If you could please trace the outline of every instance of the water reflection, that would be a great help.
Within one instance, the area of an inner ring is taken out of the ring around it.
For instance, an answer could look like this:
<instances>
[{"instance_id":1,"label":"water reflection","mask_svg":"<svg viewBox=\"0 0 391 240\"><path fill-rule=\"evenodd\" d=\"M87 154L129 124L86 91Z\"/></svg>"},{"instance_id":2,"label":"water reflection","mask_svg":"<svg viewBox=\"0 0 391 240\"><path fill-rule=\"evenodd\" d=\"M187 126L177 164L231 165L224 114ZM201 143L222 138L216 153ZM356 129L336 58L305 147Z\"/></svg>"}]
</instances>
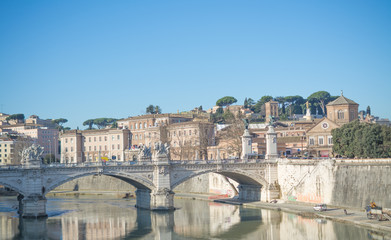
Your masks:
<instances>
[{"instance_id":1,"label":"water reflection","mask_svg":"<svg viewBox=\"0 0 391 240\"><path fill-rule=\"evenodd\" d=\"M13 206L16 200L8 197L0 197L0 239L128 239L271 239L317 239L321 240L336 239L391 239L391 236L348 225L317 219L310 219L288 213L248 208L232 205L227 205L202 201L176 199L175 203L179 210L167 213L146 211L134 208L135 200L112 199L103 197L96 199L92 197L68 198L49 198L47 207L49 217L45 219L19 219Z\"/></svg>"}]
</instances>

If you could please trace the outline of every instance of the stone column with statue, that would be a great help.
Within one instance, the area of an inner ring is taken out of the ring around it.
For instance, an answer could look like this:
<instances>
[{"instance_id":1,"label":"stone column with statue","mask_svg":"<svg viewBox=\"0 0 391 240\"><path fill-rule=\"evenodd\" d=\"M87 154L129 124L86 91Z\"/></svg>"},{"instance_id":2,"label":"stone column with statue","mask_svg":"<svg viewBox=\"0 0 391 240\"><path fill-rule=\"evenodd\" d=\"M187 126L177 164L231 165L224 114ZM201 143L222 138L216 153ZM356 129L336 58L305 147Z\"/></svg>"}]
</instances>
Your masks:
<instances>
[{"instance_id":1,"label":"stone column with statue","mask_svg":"<svg viewBox=\"0 0 391 240\"><path fill-rule=\"evenodd\" d=\"M253 153L252 152L252 137L250 133L248 128L249 124L248 119L243 119L245 129L242 137L242 150L241 159L248 159L249 154Z\"/></svg>"},{"instance_id":2,"label":"stone column with statue","mask_svg":"<svg viewBox=\"0 0 391 240\"><path fill-rule=\"evenodd\" d=\"M152 161L154 165L154 181L155 189L152 190L151 195L151 210L174 210L174 193L171 189L170 158L170 146L166 143L157 142L154 147L154 153L152 157Z\"/></svg>"},{"instance_id":3,"label":"stone column with statue","mask_svg":"<svg viewBox=\"0 0 391 240\"><path fill-rule=\"evenodd\" d=\"M26 218L30 218L47 217L46 208L46 203L47 201L45 195L46 193L42 178L42 172L41 166L43 149L40 145L33 144L33 145L25 149L21 152L22 160L22 167L26 169L23 180L19 179L19 184L23 185L23 189L26 190L23 196L21 193L18 197L19 205L19 213L21 217Z\"/></svg>"}]
</instances>

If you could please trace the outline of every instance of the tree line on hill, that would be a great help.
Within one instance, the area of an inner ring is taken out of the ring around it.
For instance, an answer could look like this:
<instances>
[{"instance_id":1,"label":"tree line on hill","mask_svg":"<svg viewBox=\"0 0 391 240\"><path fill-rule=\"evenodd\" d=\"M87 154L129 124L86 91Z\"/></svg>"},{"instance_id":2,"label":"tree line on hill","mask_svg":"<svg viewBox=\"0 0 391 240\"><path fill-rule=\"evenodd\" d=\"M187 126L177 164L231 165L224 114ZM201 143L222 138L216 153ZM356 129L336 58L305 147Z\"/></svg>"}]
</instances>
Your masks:
<instances>
[{"instance_id":1,"label":"tree line on hill","mask_svg":"<svg viewBox=\"0 0 391 240\"><path fill-rule=\"evenodd\" d=\"M249 109L255 113L262 113L264 104L272 100L278 102L279 106L279 117L282 121L286 119L294 114L305 114L306 110L306 103L308 100L312 114L317 113L324 116L326 115L326 105L330 102L339 97L337 96L331 96L331 94L326 91L318 91L313 93L308 97L304 98L298 95L288 96L281 96L273 97L269 95L262 96L257 102L251 98L245 98L243 105L244 108ZM217 123L222 123L229 122L232 118L232 114L228 110L224 111L223 108L231 105L237 102L237 99L231 96L226 96L217 100L216 105L220 107L216 111L211 117L213 122Z\"/></svg>"}]
</instances>

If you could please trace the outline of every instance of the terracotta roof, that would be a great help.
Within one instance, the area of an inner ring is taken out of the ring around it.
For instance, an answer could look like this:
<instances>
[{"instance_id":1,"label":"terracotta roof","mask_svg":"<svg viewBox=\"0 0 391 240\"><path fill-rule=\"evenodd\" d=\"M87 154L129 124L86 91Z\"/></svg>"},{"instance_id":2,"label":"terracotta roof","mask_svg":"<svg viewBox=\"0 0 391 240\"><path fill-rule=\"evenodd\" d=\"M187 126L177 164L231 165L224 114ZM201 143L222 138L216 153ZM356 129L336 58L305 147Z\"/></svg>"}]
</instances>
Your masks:
<instances>
[{"instance_id":1,"label":"terracotta roof","mask_svg":"<svg viewBox=\"0 0 391 240\"><path fill-rule=\"evenodd\" d=\"M352 100L351 100L347 98L342 95L335 100L327 104L327 106L338 105L347 105L351 104L358 105L357 103Z\"/></svg>"}]
</instances>

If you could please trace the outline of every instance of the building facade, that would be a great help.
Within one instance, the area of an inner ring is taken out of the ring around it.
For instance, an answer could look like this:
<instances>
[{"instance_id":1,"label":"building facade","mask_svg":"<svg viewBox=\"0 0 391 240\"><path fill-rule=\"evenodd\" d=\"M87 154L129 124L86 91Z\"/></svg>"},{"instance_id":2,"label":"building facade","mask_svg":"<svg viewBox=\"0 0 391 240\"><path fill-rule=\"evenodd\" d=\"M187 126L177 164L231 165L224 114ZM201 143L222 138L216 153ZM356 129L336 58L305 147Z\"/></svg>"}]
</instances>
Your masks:
<instances>
[{"instance_id":1,"label":"building facade","mask_svg":"<svg viewBox=\"0 0 391 240\"><path fill-rule=\"evenodd\" d=\"M131 135L129 129L100 129L98 130L71 130L60 134L61 150L61 163L95 162L108 160L125 161L125 151L129 149L131 145Z\"/></svg>"}]
</instances>

